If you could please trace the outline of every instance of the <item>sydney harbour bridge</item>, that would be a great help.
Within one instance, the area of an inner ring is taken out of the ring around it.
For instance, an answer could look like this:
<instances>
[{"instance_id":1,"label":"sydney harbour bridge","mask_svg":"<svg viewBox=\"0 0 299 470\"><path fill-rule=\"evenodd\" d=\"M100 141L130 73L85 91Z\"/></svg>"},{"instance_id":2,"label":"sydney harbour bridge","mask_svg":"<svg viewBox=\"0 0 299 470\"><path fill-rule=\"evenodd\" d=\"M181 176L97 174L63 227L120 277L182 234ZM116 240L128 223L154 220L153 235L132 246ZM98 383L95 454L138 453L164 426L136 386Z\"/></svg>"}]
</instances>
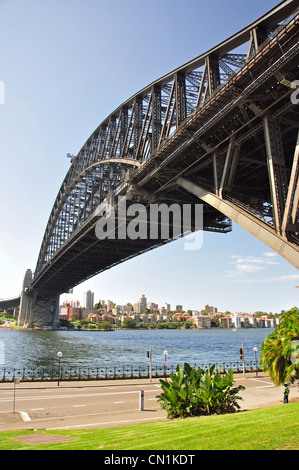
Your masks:
<instances>
[{"instance_id":1,"label":"sydney harbour bridge","mask_svg":"<svg viewBox=\"0 0 299 470\"><path fill-rule=\"evenodd\" d=\"M27 269L21 295L19 324L26 326L55 325L58 320L60 295L87 279L130 258L171 241L174 237L171 231L166 239L159 234L155 239L151 237L118 237L98 239L95 226L101 218L107 218L107 212L98 210L108 202L117 214L121 195L126 198L127 206L138 203L146 207L153 204L203 205L202 229L222 233L231 231L231 220L238 224L274 250L294 266L299 267L299 225L298 216L299 194L299 129L298 125L299 107L299 45L298 36L299 14L296 0L286 0L248 26L211 49L140 90L111 113L95 130L72 161L55 200L45 231L34 274ZM128 210L124 223L129 223L133 216ZM197 229L193 214L191 231ZM179 232L184 235L184 226Z\"/></svg>"}]
</instances>

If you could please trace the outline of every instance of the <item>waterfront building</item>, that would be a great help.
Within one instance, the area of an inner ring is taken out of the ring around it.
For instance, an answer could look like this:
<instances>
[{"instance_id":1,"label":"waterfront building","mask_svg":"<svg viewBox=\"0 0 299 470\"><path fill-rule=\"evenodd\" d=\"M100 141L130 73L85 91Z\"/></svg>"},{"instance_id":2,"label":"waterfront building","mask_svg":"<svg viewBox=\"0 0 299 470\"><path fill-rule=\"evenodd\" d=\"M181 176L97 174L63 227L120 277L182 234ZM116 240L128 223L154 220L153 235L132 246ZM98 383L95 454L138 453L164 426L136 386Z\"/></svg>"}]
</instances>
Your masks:
<instances>
[{"instance_id":1,"label":"waterfront building","mask_svg":"<svg viewBox=\"0 0 299 470\"><path fill-rule=\"evenodd\" d=\"M231 316L225 316L223 317L219 317L219 324L221 328L232 328L233 325Z\"/></svg>"},{"instance_id":2,"label":"waterfront building","mask_svg":"<svg viewBox=\"0 0 299 470\"><path fill-rule=\"evenodd\" d=\"M202 329L211 328L211 318L207 315L193 315L192 317L192 321L196 326L197 329Z\"/></svg>"},{"instance_id":3,"label":"waterfront building","mask_svg":"<svg viewBox=\"0 0 299 470\"><path fill-rule=\"evenodd\" d=\"M250 316L249 318L248 316L250 326L254 328L258 327L257 326L257 321L255 317L254 316Z\"/></svg>"},{"instance_id":4,"label":"waterfront building","mask_svg":"<svg viewBox=\"0 0 299 470\"><path fill-rule=\"evenodd\" d=\"M241 318L240 314L233 313L231 316L231 320L234 328L241 328L242 324L241 323Z\"/></svg>"}]
</instances>

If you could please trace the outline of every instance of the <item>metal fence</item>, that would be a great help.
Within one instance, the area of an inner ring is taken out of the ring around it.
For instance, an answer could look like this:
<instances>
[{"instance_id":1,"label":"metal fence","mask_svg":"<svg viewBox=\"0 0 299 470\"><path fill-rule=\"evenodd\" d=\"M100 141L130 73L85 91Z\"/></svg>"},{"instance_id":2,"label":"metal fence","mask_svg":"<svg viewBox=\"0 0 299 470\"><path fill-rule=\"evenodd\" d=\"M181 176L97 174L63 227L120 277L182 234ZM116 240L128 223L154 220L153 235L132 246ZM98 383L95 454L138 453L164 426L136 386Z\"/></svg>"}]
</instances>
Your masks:
<instances>
[{"instance_id":1,"label":"metal fence","mask_svg":"<svg viewBox=\"0 0 299 470\"><path fill-rule=\"evenodd\" d=\"M65 367L61 365L60 369L57 367L52 368L48 367L28 368L18 369L5 367L0 369L0 382L8 382L17 379L24 381L54 381L58 379L62 381L81 380L94 380L117 379L146 378L150 377L150 365L126 366L108 366L100 367L78 366L69 366ZM199 367L206 370L215 364L217 369L221 374L231 369L236 373L243 372L243 361L227 362L218 363L194 364L194 366ZM176 371L177 364L165 366L152 364L152 378L162 378ZM245 361L245 371L248 372L256 371L258 369L255 361Z\"/></svg>"}]
</instances>

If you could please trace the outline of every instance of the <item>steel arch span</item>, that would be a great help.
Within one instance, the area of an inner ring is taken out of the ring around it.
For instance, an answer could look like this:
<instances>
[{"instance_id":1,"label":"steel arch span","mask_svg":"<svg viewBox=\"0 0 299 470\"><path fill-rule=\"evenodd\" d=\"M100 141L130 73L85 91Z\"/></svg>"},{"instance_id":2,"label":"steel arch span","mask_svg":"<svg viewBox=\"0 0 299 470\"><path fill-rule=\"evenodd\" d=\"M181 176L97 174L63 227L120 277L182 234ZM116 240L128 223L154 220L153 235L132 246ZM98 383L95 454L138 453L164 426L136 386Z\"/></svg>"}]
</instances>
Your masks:
<instances>
[{"instance_id":1,"label":"steel arch span","mask_svg":"<svg viewBox=\"0 0 299 470\"><path fill-rule=\"evenodd\" d=\"M299 235L298 212L299 199L298 168L299 141L298 137L299 91L298 69L299 57L298 26L299 18L297 0L285 0L253 23L203 54L148 85L119 106L94 131L72 161L53 206L44 235L34 275L28 269L25 277L20 312L20 324L33 324L42 321L52 323L56 321L59 295L92 276L125 260L172 240L171 233L167 239L143 237L132 239L128 237L98 239L95 233L101 207L107 203L116 211L120 209L120 197L125 197L128 204L141 203L146 207L152 204L195 204L199 202L203 205L203 229L225 233L231 229L231 220L238 223L298 268L299 264ZM133 218L126 214L125 224ZM196 229L194 215L191 229ZM107 212L100 215L107 221Z\"/></svg>"}]
</instances>

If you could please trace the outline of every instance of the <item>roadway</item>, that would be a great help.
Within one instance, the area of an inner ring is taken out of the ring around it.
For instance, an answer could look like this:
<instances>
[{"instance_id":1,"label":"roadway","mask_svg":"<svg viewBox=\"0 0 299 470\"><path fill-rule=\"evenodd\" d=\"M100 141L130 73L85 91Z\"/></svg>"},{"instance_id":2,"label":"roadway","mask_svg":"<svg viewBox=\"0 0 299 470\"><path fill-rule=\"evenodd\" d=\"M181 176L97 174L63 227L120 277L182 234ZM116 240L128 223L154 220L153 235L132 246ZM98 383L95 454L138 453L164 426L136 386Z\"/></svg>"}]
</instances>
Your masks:
<instances>
[{"instance_id":1,"label":"roadway","mask_svg":"<svg viewBox=\"0 0 299 470\"><path fill-rule=\"evenodd\" d=\"M13 410L14 384L10 383L0 383L0 431L16 429L30 429L39 430L101 428L151 422L166 419L166 413L161 410L156 398L161 391L159 380L139 379L137 380L123 380L76 382L60 382L59 387L56 382L37 382L21 383L16 385L15 402L15 414ZM244 379L240 374L235 376L235 385L243 384L247 389L240 394L245 399L239 402L242 410L282 404L283 394L283 387L275 387L268 377L263 373L259 373L258 377L253 373L248 373ZM298 387L294 385L290 387L290 401L299 399ZM140 412L139 405L140 390L144 390L144 410Z\"/></svg>"}]
</instances>

